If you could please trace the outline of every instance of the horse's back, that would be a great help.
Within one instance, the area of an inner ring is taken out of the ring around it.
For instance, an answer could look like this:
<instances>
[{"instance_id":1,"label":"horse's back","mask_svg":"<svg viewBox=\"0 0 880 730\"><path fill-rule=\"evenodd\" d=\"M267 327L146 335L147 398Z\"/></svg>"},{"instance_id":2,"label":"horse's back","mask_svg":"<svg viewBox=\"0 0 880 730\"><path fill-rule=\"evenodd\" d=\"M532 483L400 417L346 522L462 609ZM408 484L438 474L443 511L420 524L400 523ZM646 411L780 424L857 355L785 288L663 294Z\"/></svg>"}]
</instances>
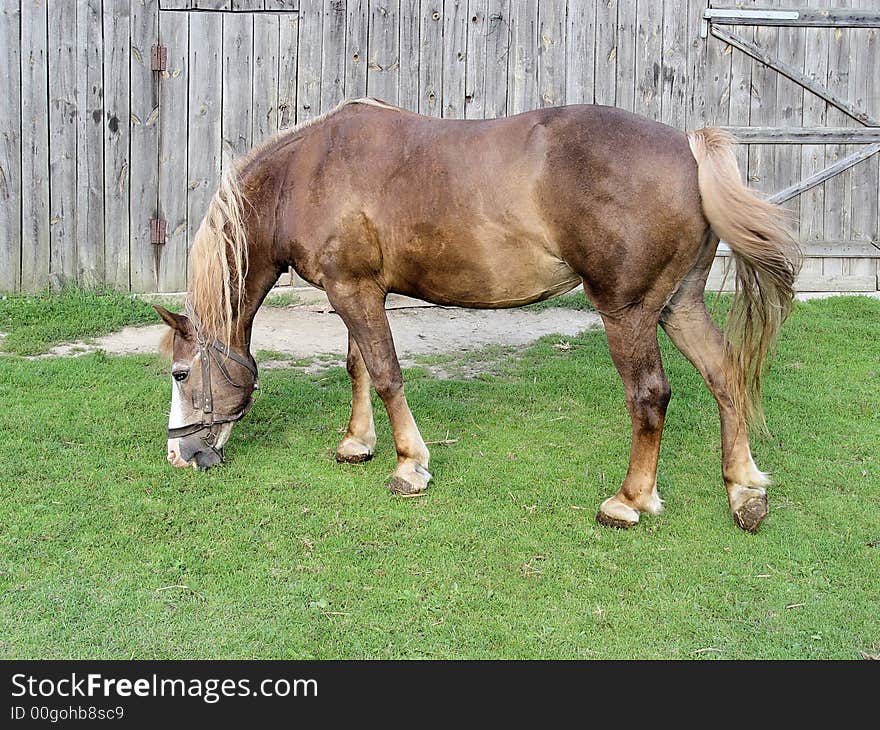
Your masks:
<instances>
[{"instance_id":1,"label":"horse's back","mask_svg":"<svg viewBox=\"0 0 880 730\"><path fill-rule=\"evenodd\" d=\"M543 109L494 120L443 120L374 105L350 104L314 130L321 153L309 174L310 201L322 210L314 215L319 238L341 242L329 258L350 257L342 249L361 239L365 258L381 266L381 276L388 289L442 303L479 307L515 306L568 290L593 271L627 268L625 258L652 269L651 259L667 258L673 229L702 227L693 157L682 132L616 108L584 105Z\"/></svg>"}]
</instances>

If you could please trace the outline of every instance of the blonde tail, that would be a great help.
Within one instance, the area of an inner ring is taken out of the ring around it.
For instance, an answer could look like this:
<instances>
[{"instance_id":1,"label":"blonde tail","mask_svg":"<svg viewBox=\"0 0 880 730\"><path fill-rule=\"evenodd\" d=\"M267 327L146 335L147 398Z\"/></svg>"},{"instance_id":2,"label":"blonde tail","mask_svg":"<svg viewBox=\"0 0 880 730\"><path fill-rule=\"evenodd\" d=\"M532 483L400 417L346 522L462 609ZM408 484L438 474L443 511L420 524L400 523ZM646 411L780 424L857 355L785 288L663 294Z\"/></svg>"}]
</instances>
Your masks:
<instances>
[{"instance_id":1,"label":"blonde tail","mask_svg":"<svg viewBox=\"0 0 880 730\"><path fill-rule=\"evenodd\" d=\"M734 139L726 132L716 128L704 128L688 134L690 146L698 166L698 182L704 213L714 231L731 249L736 266L736 292L724 328L728 372L734 404L749 424L767 430L761 403L761 375L763 366L774 345L781 325L791 310L794 293L794 282L800 267L801 255L798 244L789 230L785 210L758 197L743 184L733 151Z\"/></svg>"}]
</instances>

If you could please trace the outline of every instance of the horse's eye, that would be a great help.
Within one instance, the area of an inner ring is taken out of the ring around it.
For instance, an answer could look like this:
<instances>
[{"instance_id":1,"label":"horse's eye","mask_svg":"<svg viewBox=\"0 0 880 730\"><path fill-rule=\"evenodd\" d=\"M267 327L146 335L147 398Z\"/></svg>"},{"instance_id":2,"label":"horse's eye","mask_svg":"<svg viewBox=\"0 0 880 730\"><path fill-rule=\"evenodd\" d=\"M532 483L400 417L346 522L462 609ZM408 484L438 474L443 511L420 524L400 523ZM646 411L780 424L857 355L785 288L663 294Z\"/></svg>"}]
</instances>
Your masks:
<instances>
[{"instance_id":1,"label":"horse's eye","mask_svg":"<svg viewBox=\"0 0 880 730\"><path fill-rule=\"evenodd\" d=\"M178 369L172 371L172 376L175 380L179 382L184 381L188 377L189 371L188 369Z\"/></svg>"}]
</instances>

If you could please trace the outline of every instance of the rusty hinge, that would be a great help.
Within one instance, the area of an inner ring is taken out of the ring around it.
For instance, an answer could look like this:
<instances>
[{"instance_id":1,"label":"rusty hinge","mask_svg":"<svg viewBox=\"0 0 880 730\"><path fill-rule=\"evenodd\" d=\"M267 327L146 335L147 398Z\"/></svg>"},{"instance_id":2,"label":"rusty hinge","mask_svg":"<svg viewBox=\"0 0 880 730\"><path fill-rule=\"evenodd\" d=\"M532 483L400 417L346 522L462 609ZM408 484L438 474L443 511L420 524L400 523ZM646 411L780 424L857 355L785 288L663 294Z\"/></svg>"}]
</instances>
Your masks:
<instances>
[{"instance_id":1,"label":"rusty hinge","mask_svg":"<svg viewBox=\"0 0 880 730\"><path fill-rule=\"evenodd\" d=\"M150 236L151 244L158 245L166 244L166 220L160 218L150 219Z\"/></svg>"},{"instance_id":2,"label":"rusty hinge","mask_svg":"<svg viewBox=\"0 0 880 730\"><path fill-rule=\"evenodd\" d=\"M167 47L160 44L151 46L151 70L161 72L167 70Z\"/></svg>"}]
</instances>

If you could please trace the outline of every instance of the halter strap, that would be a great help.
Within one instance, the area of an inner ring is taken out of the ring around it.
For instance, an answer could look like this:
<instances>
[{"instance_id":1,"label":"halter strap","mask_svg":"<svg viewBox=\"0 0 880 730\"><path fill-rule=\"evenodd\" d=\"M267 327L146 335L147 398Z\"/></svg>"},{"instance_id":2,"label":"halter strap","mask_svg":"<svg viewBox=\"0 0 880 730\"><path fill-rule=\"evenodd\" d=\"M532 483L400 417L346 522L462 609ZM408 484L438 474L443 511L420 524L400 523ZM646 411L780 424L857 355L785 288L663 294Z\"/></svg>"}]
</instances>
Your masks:
<instances>
[{"instance_id":1,"label":"halter strap","mask_svg":"<svg viewBox=\"0 0 880 730\"><path fill-rule=\"evenodd\" d=\"M211 373L211 361L215 363L223 376L230 385L240 389L246 386L234 382L226 366L217 353L248 369L256 383L257 375L256 363L250 355L245 359L237 354L217 339L208 342L198 338L202 382L202 418L200 422L167 429L168 438L181 438L205 430L209 431L203 438L206 444L212 447L217 438L213 426L237 421L245 416L251 404L234 414L215 415L213 408L213 399Z\"/></svg>"}]
</instances>

